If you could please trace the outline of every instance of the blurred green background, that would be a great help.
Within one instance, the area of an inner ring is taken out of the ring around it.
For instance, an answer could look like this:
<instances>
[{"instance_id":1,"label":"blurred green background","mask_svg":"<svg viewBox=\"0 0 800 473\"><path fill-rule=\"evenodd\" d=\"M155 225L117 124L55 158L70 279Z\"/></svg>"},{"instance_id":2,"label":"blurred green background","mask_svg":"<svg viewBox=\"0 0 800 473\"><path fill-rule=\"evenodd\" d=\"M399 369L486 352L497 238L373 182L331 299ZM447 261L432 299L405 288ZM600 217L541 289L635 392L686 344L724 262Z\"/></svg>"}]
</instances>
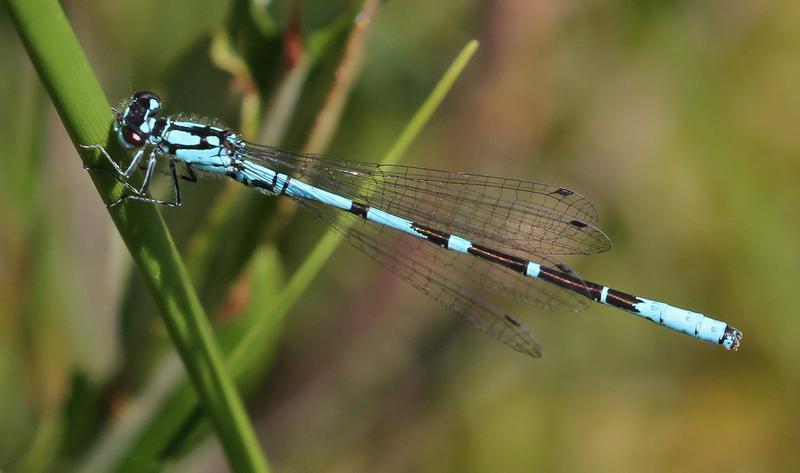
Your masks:
<instances>
[{"instance_id":1,"label":"blurred green background","mask_svg":"<svg viewBox=\"0 0 800 473\"><path fill-rule=\"evenodd\" d=\"M800 192L796 183L800 175L800 4L786 0L684 2L391 0L365 12L357 1L66 1L62 3L112 103L123 100L135 88L153 89L164 97L166 112L213 117L270 143L358 160L379 161L461 48L475 37L482 46L403 161L407 164L533 179L573 188L593 200L615 249L602 255L566 260L586 278L723 319L745 332L742 352L729 353L597 304L580 314L559 314L504 301L537 335L546 355L534 361L481 334L344 244L279 323L240 376L254 424L273 469L286 472L777 471L795 470L800 432L797 278L800 273ZM160 320L14 31L4 7L0 7L0 154L0 467L5 471L225 471L226 463L190 397L172 397L184 375ZM241 338L301 264L325 228L314 217L208 177L195 186L186 185L184 208L163 210L224 341ZM241 202L261 220L237 227L254 233L241 271L212 264L192 266L221 202Z\"/></svg>"}]
</instances>

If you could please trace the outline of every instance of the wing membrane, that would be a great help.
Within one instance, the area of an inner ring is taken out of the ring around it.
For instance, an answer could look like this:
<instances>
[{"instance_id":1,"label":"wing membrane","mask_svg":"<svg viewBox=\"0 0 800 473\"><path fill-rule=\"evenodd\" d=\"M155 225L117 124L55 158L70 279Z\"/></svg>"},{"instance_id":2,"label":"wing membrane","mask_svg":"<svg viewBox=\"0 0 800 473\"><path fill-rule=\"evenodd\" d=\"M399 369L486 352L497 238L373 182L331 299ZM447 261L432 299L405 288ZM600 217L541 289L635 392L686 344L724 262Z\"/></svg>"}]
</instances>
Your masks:
<instances>
[{"instance_id":1,"label":"wing membrane","mask_svg":"<svg viewBox=\"0 0 800 473\"><path fill-rule=\"evenodd\" d=\"M610 240L595 226L597 215L591 203L582 196L565 188L527 181L471 174L441 171L401 165L383 165L330 159L319 155L294 152L247 143L246 158L263 162L273 170L295 176L325 189L409 219L421 224L457 234L462 237L507 252L514 252L530 259L536 259L546 255L591 254L610 249Z\"/></svg>"},{"instance_id":2,"label":"wing membrane","mask_svg":"<svg viewBox=\"0 0 800 473\"><path fill-rule=\"evenodd\" d=\"M445 306L489 335L516 350L534 357L542 356L540 346L527 328L497 305L460 286L450 266L440 266L430 255L446 257L445 253L470 259L468 255L459 255L404 233L370 222L310 200L298 199L300 204L314 213L341 234L345 240L384 266L411 285Z\"/></svg>"}]
</instances>

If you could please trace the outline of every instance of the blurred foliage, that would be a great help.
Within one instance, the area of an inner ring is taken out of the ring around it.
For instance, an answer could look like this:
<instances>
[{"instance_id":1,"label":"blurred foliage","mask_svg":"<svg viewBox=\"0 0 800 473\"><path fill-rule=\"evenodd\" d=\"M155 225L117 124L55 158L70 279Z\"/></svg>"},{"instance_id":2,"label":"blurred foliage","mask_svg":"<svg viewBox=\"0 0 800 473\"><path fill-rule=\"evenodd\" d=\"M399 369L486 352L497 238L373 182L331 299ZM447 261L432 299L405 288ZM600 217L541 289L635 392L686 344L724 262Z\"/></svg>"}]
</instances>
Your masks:
<instances>
[{"instance_id":1,"label":"blurred foliage","mask_svg":"<svg viewBox=\"0 0 800 473\"><path fill-rule=\"evenodd\" d=\"M534 329L546 352L538 362L520 356L456 320L355 251L343 247L271 336L280 338L280 352L259 354L244 384L264 447L277 471L788 471L794 469L793 440L798 437L798 353L794 348L796 280L800 273L798 141L800 6L791 1L633 2L411 1L381 3L365 39L364 58L328 151L329 155L373 161L381 157L458 50L474 36L483 46L407 159L415 165L536 179L572 187L592 199L616 248L607 254L569 261L584 277L722 318L745 332L743 351L733 354L660 329L605 307L592 307L583 314L563 316L504 301ZM171 441L154 454L170 460L174 471L218 471L225 468L219 449L195 416L183 424L192 393L171 391L183 378L156 315L111 225L0 6L0 139L5 145L0 185L0 463L2 471L104 471L108 457ZM65 2L64 6L111 99L123 99L133 87L154 89L164 97L167 111L210 116L296 150L305 147L335 79L360 2L229 1ZM213 179L186 188L184 208L165 212L223 342L239 339L305 258L323 229L315 219L285 209L277 202ZM144 420L154 431L139 439L125 427ZM229 236L230 246L216 248L217 235Z\"/></svg>"}]
</instances>

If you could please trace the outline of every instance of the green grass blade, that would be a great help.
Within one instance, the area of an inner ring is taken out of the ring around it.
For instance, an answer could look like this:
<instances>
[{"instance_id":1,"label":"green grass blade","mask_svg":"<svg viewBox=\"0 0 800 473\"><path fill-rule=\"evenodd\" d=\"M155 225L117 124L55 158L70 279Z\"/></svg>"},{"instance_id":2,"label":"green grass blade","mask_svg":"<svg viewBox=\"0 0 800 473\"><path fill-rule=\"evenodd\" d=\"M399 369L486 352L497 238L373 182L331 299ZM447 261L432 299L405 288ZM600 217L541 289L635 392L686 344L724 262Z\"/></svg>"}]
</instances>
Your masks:
<instances>
[{"instance_id":1,"label":"green grass blade","mask_svg":"<svg viewBox=\"0 0 800 473\"><path fill-rule=\"evenodd\" d=\"M264 347L275 337L284 317L315 278L342 240L338 233L329 230L318 242L290 279L288 283L275 293L264 288L264 302L255 304L259 314L248 325L247 335L243 338L220 340L226 353L226 365L240 389L247 389L242 385L249 380L247 374L265 365ZM203 428L197 414L196 400L191 394L186 383L180 382L159 400L156 407L147 407L153 413L133 433L121 428L114 429L115 447L123 450L113 455L118 459L103 459L97 461L114 464L113 471L128 471L142 465L136 461L150 461L162 454L166 447L180 441L175 438L179 433L194 432ZM447 94L477 48L477 41L471 41L466 45L412 118L384 157L383 163L397 162L422 129ZM270 273L274 273L275 262L267 261ZM160 419L158 423L148 421L155 418Z\"/></svg>"},{"instance_id":2,"label":"green grass blade","mask_svg":"<svg viewBox=\"0 0 800 473\"><path fill-rule=\"evenodd\" d=\"M143 275L163 317L205 411L218 435L232 470L238 472L266 472L268 468L242 403L230 378L224 370L221 356L210 327L167 228L157 208L147 205L123 205L110 210L110 214L134 261ZM113 155L119 158L124 156L110 133L110 107L96 78L58 2L54 0L10 0L8 4L18 32L74 144L105 143ZM105 176L94 173L92 178L102 198L107 202L121 195L121 186ZM98 164L98 153L77 149L87 165Z\"/></svg>"},{"instance_id":3,"label":"green grass blade","mask_svg":"<svg viewBox=\"0 0 800 473\"><path fill-rule=\"evenodd\" d=\"M255 361L250 355L263 337L271 331L273 326L281 320L307 288L342 241L340 235L334 230L330 228L318 242L284 288L278 295L272 306L267 309L267 314L248 333L227 357L227 364L232 373L246 372L248 366ZM439 106L477 49L479 41L471 40L461 51L401 133L396 141L381 161L384 165L397 163Z\"/></svg>"},{"instance_id":4,"label":"green grass blade","mask_svg":"<svg viewBox=\"0 0 800 473\"><path fill-rule=\"evenodd\" d=\"M229 344L223 344L224 348L231 347L226 358L226 366L239 384L247 380L245 374L264 364L264 342L275 337L276 329L282 322L285 316L316 277L342 240L337 232L329 230L317 243L286 285L275 295L271 295L265 299L268 303L257 305L261 309L248 328L246 336ZM470 41L462 50L443 76L401 133L382 161L385 165L398 162L407 148L417 136L447 94L477 48L477 41ZM185 386L180 388L167 404L186 407L186 398L179 393L185 392ZM188 423L195 415L186 415Z\"/></svg>"},{"instance_id":5,"label":"green grass blade","mask_svg":"<svg viewBox=\"0 0 800 473\"><path fill-rule=\"evenodd\" d=\"M136 408L140 415L131 422L113 422L85 460L81 471L109 470L126 471L148 464L174 459L192 446L192 440L185 435L191 431L194 438L199 438L209 430L196 411L196 399L192 397L185 380L172 377L172 386L158 385L160 377L156 375L148 380L135 399L147 398L146 410ZM234 188L226 189L213 207L205 226L193 238L188 246L188 270L206 307L220 307L234 282L257 249L265 229L273 233L289 215L273 215L272 209L278 201ZM313 87L306 86L306 77L311 70L319 67L318 61L323 57L339 57L344 37L350 30L358 10L357 4L341 13L333 22L309 33L309 41L315 43L315 55L304 64L296 64L287 72L289 80L276 90L270 110L281 108L277 113L266 113L270 119L291 120L298 106L301 95L311 92L314 87L324 86L325 81L320 81ZM271 347L268 341L279 336L279 325L274 325L275 330L263 339L257 350L249 354L261 360L260 368L235 378L240 391L246 394L250 379L255 379L270 362ZM216 334L222 348L235 346L254 322L241 312L232 323L224 324ZM240 49L230 50L228 45L217 49L218 60L226 65L237 64L223 69L244 75L242 69L251 69L241 64ZM269 274L281 278L273 292L265 293L263 283L256 284L258 296L270 296L265 300L270 302L285 283L281 259L277 257L269 260ZM274 131L288 129L288 125L272 121L270 127L272 139L264 142L280 142L283 134ZM160 374L164 365L172 365L170 357L160 362L155 369ZM269 302L256 305L261 316ZM159 400L150 394L156 391L161 394ZM153 346L161 340L153 336ZM366 23L362 15L361 28ZM312 105L307 111L318 108ZM140 317L141 313L130 313Z\"/></svg>"},{"instance_id":6,"label":"green grass blade","mask_svg":"<svg viewBox=\"0 0 800 473\"><path fill-rule=\"evenodd\" d=\"M396 164L423 128L428 122L468 63L478 48L479 42L474 39L468 42L436 85L428 97L403 130L394 144L383 158L382 164Z\"/></svg>"}]
</instances>

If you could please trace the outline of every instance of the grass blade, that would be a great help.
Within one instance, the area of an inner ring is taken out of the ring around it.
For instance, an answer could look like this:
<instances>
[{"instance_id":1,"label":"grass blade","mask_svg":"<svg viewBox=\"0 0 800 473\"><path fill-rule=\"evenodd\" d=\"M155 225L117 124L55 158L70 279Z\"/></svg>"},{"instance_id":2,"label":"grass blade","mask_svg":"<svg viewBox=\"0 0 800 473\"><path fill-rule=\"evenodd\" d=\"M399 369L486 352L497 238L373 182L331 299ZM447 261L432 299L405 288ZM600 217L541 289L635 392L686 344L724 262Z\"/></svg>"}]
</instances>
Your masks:
<instances>
[{"instance_id":1,"label":"grass blade","mask_svg":"<svg viewBox=\"0 0 800 473\"><path fill-rule=\"evenodd\" d=\"M242 403L230 378L223 368L222 358L210 327L168 230L157 208L146 205L120 205L109 212L133 259L143 275L164 319L204 409L217 433L232 470L238 472L267 472L268 468ZM87 165L98 165L98 153L78 149L77 144L104 143L117 158L124 156L110 132L110 106L58 2L54 0L10 0L8 4L17 30L72 140ZM102 198L107 202L121 195L121 185L95 172L92 178Z\"/></svg>"}]
</instances>

